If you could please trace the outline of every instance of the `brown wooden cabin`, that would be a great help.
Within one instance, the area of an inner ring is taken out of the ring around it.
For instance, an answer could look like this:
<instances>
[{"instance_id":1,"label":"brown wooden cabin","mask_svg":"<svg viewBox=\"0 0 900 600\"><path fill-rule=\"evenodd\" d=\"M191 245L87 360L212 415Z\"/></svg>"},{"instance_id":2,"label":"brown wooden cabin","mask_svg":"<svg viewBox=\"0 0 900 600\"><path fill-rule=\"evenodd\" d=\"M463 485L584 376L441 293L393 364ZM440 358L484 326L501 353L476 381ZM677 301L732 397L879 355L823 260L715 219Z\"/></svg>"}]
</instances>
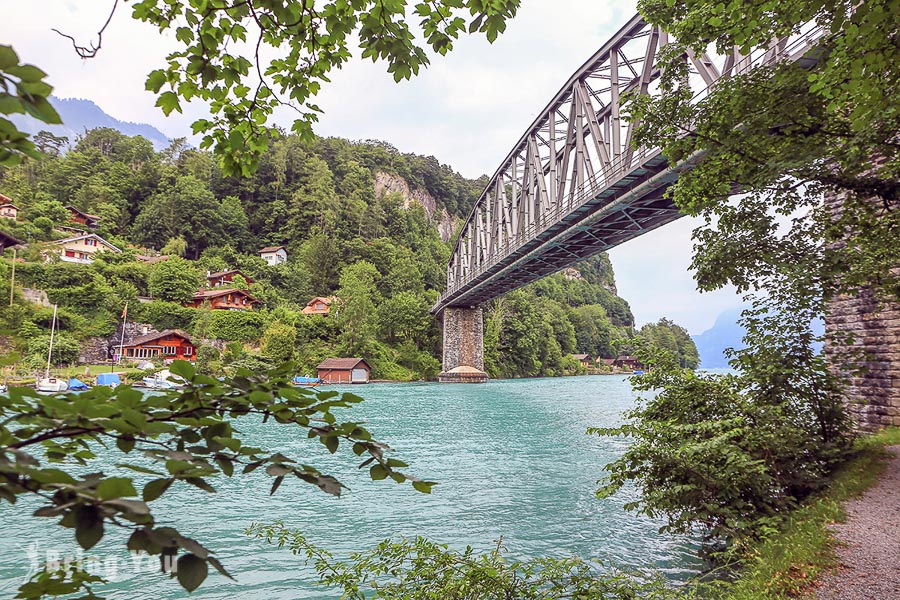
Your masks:
<instances>
[{"instance_id":1,"label":"brown wooden cabin","mask_svg":"<svg viewBox=\"0 0 900 600\"><path fill-rule=\"evenodd\" d=\"M306 306L302 309L302 313L306 315L320 315L327 316L330 312L331 304L337 299L333 297L316 297L309 301Z\"/></svg>"},{"instance_id":2,"label":"brown wooden cabin","mask_svg":"<svg viewBox=\"0 0 900 600\"><path fill-rule=\"evenodd\" d=\"M88 228L93 229L97 228L100 220L99 216L88 214L70 205L66 207L70 212L70 221L76 223L86 226Z\"/></svg>"},{"instance_id":3,"label":"brown wooden cabin","mask_svg":"<svg viewBox=\"0 0 900 600\"><path fill-rule=\"evenodd\" d=\"M188 334L182 331L169 329L159 332L143 335L133 339L122 347L123 358L137 360L151 360L158 357L163 357L165 361L169 362L176 359L194 361L196 357L196 348L193 344ZM119 346L114 350L119 353Z\"/></svg>"},{"instance_id":4,"label":"brown wooden cabin","mask_svg":"<svg viewBox=\"0 0 900 600\"><path fill-rule=\"evenodd\" d=\"M616 358L614 362L614 366L620 369L627 370L642 370L644 367L636 357L628 355L624 355Z\"/></svg>"},{"instance_id":5,"label":"brown wooden cabin","mask_svg":"<svg viewBox=\"0 0 900 600\"><path fill-rule=\"evenodd\" d=\"M233 282L234 277L240 275L249 284L253 284L255 280L238 269L232 269L214 273L207 273L208 288L225 287L230 287Z\"/></svg>"},{"instance_id":6,"label":"brown wooden cabin","mask_svg":"<svg viewBox=\"0 0 900 600\"><path fill-rule=\"evenodd\" d=\"M216 288L211 290L202 290L195 293L192 300L183 305L187 307L198 308L202 306L205 302L209 302L211 308L215 310L252 310L254 305L261 302L246 291L234 288Z\"/></svg>"}]
</instances>

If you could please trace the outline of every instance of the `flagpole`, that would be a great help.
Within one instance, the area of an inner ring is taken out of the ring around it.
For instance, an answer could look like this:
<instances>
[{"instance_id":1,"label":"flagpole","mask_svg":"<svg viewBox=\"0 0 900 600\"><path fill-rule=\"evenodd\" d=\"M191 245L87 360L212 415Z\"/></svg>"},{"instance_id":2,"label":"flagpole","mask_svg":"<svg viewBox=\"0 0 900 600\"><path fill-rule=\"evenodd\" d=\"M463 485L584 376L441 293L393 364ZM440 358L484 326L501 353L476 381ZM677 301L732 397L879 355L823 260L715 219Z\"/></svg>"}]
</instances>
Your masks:
<instances>
[{"instance_id":1,"label":"flagpole","mask_svg":"<svg viewBox=\"0 0 900 600\"><path fill-rule=\"evenodd\" d=\"M120 340L120 347L118 357L116 364L120 363L123 353L124 355L124 341L127 319L127 308L128 304L126 301L125 307L123 311L123 317L122 332Z\"/></svg>"}]
</instances>

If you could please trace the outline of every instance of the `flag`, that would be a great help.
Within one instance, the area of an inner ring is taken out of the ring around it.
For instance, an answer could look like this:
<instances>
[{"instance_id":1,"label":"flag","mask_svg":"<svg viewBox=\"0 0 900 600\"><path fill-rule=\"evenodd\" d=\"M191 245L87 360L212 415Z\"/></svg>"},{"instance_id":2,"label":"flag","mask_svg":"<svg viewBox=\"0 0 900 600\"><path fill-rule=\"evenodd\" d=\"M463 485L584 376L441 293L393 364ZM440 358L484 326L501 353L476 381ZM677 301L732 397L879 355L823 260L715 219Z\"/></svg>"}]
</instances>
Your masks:
<instances>
[{"instance_id":1,"label":"flag","mask_svg":"<svg viewBox=\"0 0 900 600\"><path fill-rule=\"evenodd\" d=\"M126 319L127 315L127 302L123 310L123 312L121 317L123 320Z\"/></svg>"}]
</instances>

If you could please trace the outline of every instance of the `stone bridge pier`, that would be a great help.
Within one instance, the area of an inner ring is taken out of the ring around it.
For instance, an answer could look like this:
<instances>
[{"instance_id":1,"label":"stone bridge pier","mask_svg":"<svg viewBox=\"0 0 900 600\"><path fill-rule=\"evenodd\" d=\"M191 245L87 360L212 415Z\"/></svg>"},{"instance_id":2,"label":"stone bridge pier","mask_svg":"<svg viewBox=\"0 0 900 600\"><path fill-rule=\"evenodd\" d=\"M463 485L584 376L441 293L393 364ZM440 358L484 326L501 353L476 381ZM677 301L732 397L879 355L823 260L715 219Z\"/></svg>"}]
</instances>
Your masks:
<instances>
[{"instance_id":1,"label":"stone bridge pier","mask_svg":"<svg viewBox=\"0 0 900 600\"><path fill-rule=\"evenodd\" d=\"M483 319L483 310L479 307L470 308L448 307L441 312L443 328L443 360L442 371L439 376L439 381L443 383L482 383L487 381L488 377L484 370Z\"/></svg>"}]
</instances>

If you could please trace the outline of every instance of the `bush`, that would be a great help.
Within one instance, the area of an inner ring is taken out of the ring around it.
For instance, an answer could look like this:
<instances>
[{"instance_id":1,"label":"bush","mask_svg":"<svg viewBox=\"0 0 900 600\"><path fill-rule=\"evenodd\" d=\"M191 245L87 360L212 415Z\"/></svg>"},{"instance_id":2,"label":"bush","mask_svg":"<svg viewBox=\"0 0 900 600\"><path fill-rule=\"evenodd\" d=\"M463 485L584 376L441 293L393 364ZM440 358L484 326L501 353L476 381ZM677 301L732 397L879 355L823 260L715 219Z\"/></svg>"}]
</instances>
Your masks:
<instances>
[{"instance_id":1,"label":"bush","mask_svg":"<svg viewBox=\"0 0 900 600\"><path fill-rule=\"evenodd\" d=\"M56 365L63 364L72 364L77 360L81 346L78 341L69 335L64 333L57 332L54 337L53 344L52 364ZM28 343L28 351L29 355L39 358L38 362L45 365L50 344L50 335L46 334L30 339Z\"/></svg>"},{"instance_id":2,"label":"bush","mask_svg":"<svg viewBox=\"0 0 900 600\"><path fill-rule=\"evenodd\" d=\"M173 329L189 329L197 313L196 309L188 308L175 303L160 301L156 300L148 303L138 303L129 307L129 320L148 323L158 330Z\"/></svg>"},{"instance_id":3,"label":"bush","mask_svg":"<svg viewBox=\"0 0 900 600\"><path fill-rule=\"evenodd\" d=\"M631 382L636 390L653 394L640 399L637 407L625 413L629 423L617 428L588 430L601 435L626 435L635 439L623 456L605 468L611 473L597 495L604 498L634 480L641 492L641 502L625 505L651 517L665 517L669 523L662 530L684 534L699 526L713 539L728 542L759 537L799 502L823 486L830 469L841 459L849 444L847 424L838 396L829 387L829 374L822 359L798 348L780 348L774 336L768 336L771 354L762 355L749 349L742 352L744 370L738 375L703 375L679 367L678 360L672 352L642 348L636 353L649 371Z\"/></svg>"},{"instance_id":4,"label":"bush","mask_svg":"<svg viewBox=\"0 0 900 600\"><path fill-rule=\"evenodd\" d=\"M178 257L172 257L167 260L157 264L150 276L149 283L149 290L153 296L166 301L182 303L190 301L202 284L202 279L201 275L192 262Z\"/></svg>"},{"instance_id":5,"label":"bush","mask_svg":"<svg viewBox=\"0 0 900 600\"><path fill-rule=\"evenodd\" d=\"M269 325L264 334L261 341L263 356L277 363L287 362L292 358L295 348L297 337L297 332L296 328L290 325L276 321Z\"/></svg>"},{"instance_id":6,"label":"bush","mask_svg":"<svg viewBox=\"0 0 900 600\"><path fill-rule=\"evenodd\" d=\"M205 333L206 337L231 341L254 341L260 339L265 321L265 315L259 312L247 311L236 311L214 310L209 313Z\"/></svg>"}]
</instances>

